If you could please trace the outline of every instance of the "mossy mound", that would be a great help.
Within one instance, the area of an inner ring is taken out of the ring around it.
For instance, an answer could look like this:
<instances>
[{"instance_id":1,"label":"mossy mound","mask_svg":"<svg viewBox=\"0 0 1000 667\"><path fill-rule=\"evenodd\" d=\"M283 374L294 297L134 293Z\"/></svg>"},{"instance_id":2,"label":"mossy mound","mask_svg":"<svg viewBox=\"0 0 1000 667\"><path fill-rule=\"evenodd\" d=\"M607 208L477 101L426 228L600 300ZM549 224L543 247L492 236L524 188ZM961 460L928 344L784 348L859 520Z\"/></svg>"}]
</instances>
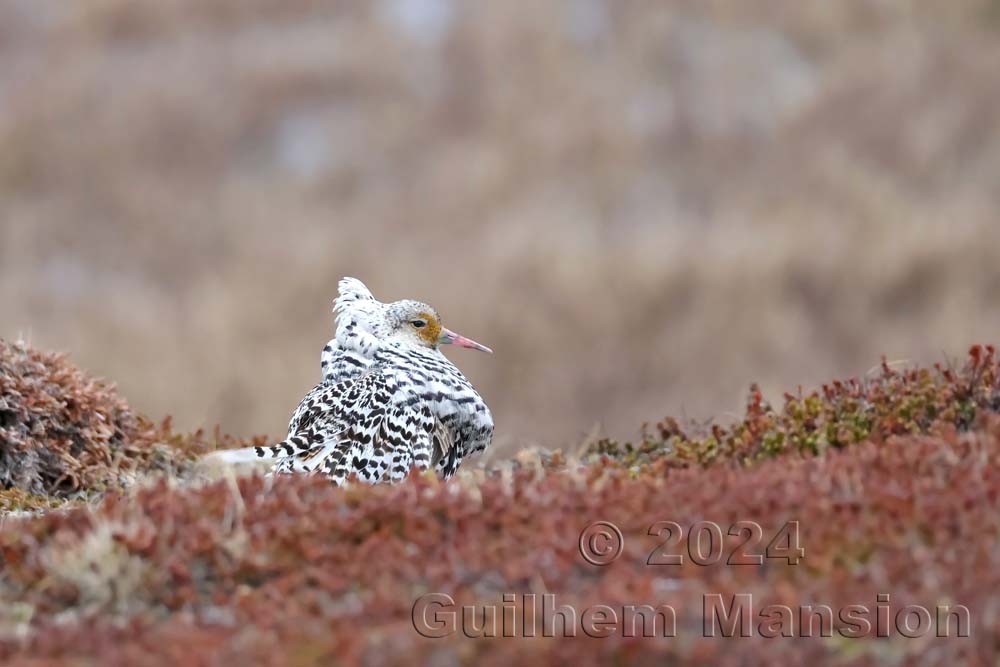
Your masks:
<instances>
[{"instance_id":1,"label":"mossy mound","mask_svg":"<svg viewBox=\"0 0 1000 667\"><path fill-rule=\"evenodd\" d=\"M110 385L89 376L73 365L62 355L35 350L21 343L12 343L0 339L0 508L8 510L35 509L48 506L53 499L79 498L127 484L139 475L154 472L175 473L186 466L198 454L213 446L201 431L186 437L172 432L169 419L158 424L132 410Z\"/></svg>"}]
</instances>

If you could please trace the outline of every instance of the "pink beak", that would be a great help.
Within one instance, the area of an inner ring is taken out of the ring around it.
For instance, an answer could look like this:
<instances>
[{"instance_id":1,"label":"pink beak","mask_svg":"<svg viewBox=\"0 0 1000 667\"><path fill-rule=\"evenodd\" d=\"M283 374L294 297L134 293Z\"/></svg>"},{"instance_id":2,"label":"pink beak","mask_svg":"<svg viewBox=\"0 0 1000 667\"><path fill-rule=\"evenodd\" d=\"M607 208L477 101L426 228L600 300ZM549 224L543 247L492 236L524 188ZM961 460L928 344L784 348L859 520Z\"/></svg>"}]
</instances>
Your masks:
<instances>
[{"instance_id":1,"label":"pink beak","mask_svg":"<svg viewBox=\"0 0 1000 667\"><path fill-rule=\"evenodd\" d=\"M460 347L474 349L492 354L493 351L490 348L454 332L446 328L442 328L442 332L438 340L438 344L453 344Z\"/></svg>"}]
</instances>

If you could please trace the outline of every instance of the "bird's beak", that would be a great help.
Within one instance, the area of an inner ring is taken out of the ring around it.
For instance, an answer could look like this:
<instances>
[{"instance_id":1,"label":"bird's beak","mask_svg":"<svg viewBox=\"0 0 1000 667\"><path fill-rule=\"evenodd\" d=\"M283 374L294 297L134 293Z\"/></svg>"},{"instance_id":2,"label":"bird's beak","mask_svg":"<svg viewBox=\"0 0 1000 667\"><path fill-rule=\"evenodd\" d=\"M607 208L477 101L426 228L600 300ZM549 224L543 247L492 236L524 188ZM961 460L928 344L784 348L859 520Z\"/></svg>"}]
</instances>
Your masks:
<instances>
[{"instance_id":1,"label":"bird's beak","mask_svg":"<svg viewBox=\"0 0 1000 667\"><path fill-rule=\"evenodd\" d=\"M442 328L442 332L438 340L438 344L453 344L458 346L477 350L492 354L492 350L489 348L461 335L451 331L446 328Z\"/></svg>"}]
</instances>

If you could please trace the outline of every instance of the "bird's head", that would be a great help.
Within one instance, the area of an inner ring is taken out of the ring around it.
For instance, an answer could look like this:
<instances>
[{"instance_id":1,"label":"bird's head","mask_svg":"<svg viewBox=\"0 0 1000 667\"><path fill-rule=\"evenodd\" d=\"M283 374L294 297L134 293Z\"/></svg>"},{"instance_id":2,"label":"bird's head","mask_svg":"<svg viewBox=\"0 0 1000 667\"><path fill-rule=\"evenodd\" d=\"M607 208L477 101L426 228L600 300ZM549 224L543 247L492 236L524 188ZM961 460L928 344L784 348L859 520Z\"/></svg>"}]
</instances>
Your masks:
<instances>
[{"instance_id":1,"label":"bird's head","mask_svg":"<svg viewBox=\"0 0 1000 667\"><path fill-rule=\"evenodd\" d=\"M442 326L440 318L435 309L424 303L412 300L403 300L387 304L386 315L387 325L390 330L389 338L399 342L434 349L441 345L450 344L491 353L491 349Z\"/></svg>"}]
</instances>

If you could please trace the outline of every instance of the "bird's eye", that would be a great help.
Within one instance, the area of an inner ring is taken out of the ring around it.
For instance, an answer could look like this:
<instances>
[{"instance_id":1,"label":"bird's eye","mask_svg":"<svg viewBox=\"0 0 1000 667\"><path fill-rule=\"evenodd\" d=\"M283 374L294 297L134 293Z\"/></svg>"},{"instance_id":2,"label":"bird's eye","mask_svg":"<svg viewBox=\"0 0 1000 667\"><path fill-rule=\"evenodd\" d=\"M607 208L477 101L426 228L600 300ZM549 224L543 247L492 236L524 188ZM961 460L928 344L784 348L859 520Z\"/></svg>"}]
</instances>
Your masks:
<instances>
[{"instance_id":1,"label":"bird's eye","mask_svg":"<svg viewBox=\"0 0 1000 667\"><path fill-rule=\"evenodd\" d=\"M428 323L424 320L419 319L415 320L412 320L411 323L415 328L421 328L425 327Z\"/></svg>"}]
</instances>

